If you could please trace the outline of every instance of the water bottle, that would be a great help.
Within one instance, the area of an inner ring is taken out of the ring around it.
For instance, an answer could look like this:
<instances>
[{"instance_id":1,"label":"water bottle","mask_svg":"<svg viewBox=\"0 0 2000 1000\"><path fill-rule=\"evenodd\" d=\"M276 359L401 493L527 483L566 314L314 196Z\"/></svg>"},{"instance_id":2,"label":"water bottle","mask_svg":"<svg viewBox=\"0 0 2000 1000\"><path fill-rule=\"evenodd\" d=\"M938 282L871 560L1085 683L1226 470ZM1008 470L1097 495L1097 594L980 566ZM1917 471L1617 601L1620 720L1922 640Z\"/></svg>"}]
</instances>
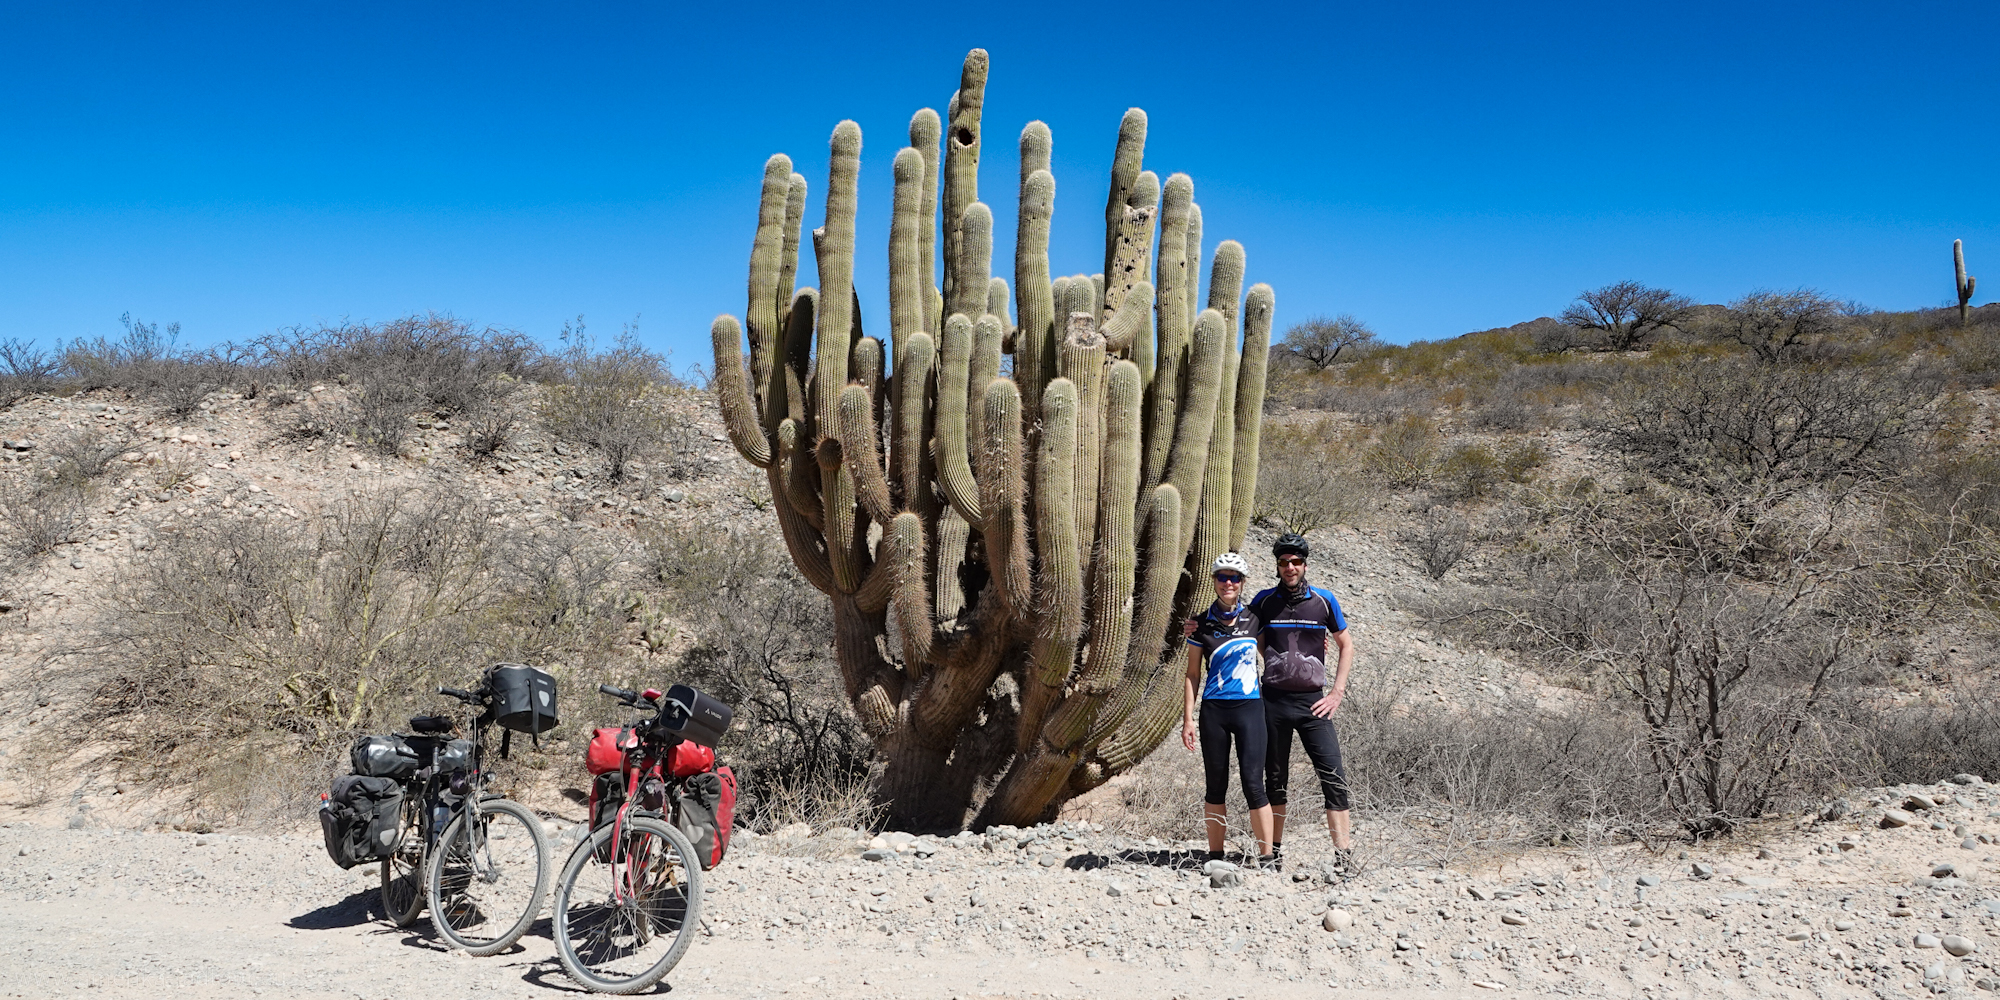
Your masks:
<instances>
[{"instance_id":1,"label":"water bottle","mask_svg":"<svg viewBox=\"0 0 2000 1000\"><path fill-rule=\"evenodd\" d=\"M443 832L446 825L450 820L450 807L441 801L432 806L432 836L440 836Z\"/></svg>"}]
</instances>

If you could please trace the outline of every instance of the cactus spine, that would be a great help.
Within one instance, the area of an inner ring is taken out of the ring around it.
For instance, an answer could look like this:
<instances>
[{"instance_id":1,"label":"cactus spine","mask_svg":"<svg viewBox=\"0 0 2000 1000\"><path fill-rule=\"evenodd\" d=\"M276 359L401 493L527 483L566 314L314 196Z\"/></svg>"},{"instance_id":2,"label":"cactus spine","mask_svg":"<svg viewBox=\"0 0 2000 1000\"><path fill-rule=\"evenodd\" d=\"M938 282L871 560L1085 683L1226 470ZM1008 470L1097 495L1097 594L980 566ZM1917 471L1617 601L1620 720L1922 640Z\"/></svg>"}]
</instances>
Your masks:
<instances>
[{"instance_id":1,"label":"cactus spine","mask_svg":"<svg viewBox=\"0 0 2000 1000\"><path fill-rule=\"evenodd\" d=\"M1965 268L1962 241L1954 239L1953 252L1955 276L1955 284L1958 300L1959 319L1962 327L1969 324L1969 304L1976 290L1976 278L1967 274Z\"/></svg>"},{"instance_id":2,"label":"cactus spine","mask_svg":"<svg viewBox=\"0 0 2000 1000\"><path fill-rule=\"evenodd\" d=\"M712 327L718 399L732 445L768 476L779 526L800 573L833 601L835 651L846 692L882 758L874 793L892 825L927 829L1047 819L1070 797L1131 766L1161 741L1167 708L1178 710L1177 612L1193 600L1188 569L1220 544L1238 545L1249 508L1270 323L1270 290L1259 285L1239 310L1243 255L1237 243L1219 245L1200 311L1201 219L1190 179L1177 174L1163 185L1143 164L1147 119L1136 109L1124 115L1114 152L1101 273L1052 276L1048 257L1055 196L1049 128L1037 121L1022 129L1019 213L1011 283L993 275L993 216L977 195L987 55L972 52L945 115L920 110L909 122L910 145L895 155L889 242L889 315L884 340L864 334L853 279L861 129L846 121L833 130L823 224L812 233L822 287L794 290L807 187L783 155L766 162L749 269L747 320L719 316Z\"/></svg>"}]
</instances>

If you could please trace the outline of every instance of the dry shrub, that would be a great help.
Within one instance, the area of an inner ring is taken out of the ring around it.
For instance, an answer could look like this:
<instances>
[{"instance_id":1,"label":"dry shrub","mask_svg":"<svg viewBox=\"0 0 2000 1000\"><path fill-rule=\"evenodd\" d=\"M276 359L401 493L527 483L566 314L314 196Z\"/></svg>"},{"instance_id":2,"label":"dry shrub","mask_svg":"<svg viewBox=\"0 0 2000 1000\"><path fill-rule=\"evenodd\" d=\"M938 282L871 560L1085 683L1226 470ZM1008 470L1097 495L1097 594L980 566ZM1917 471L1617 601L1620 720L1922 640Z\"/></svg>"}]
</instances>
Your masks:
<instances>
[{"instance_id":1,"label":"dry shrub","mask_svg":"<svg viewBox=\"0 0 2000 1000\"><path fill-rule=\"evenodd\" d=\"M1508 450L1501 458L1501 468L1508 480L1515 483L1527 483L1533 479L1535 470L1546 464L1552 458L1549 452L1539 439L1529 439Z\"/></svg>"},{"instance_id":2,"label":"dry shrub","mask_svg":"<svg viewBox=\"0 0 2000 1000\"><path fill-rule=\"evenodd\" d=\"M20 560L34 559L72 541L87 524L87 485L67 478L48 478L26 473L16 473L0 478L0 522L5 524L4 540L0 542L11 555Z\"/></svg>"},{"instance_id":3,"label":"dry shrub","mask_svg":"<svg viewBox=\"0 0 2000 1000\"><path fill-rule=\"evenodd\" d=\"M319 382L359 388L360 395L407 418L414 410L427 408L447 414L470 413L513 394L524 379L553 374L556 368L533 341L519 333L493 328L477 329L448 315L430 314L377 323L287 329L254 341L248 352L266 380L303 389Z\"/></svg>"},{"instance_id":4,"label":"dry shrub","mask_svg":"<svg viewBox=\"0 0 2000 1000\"><path fill-rule=\"evenodd\" d=\"M1473 541L1471 528L1464 518L1438 505L1427 512L1421 527L1406 537L1406 542L1414 553L1419 567L1433 580L1442 580L1447 573L1466 558L1471 552Z\"/></svg>"},{"instance_id":5,"label":"dry shrub","mask_svg":"<svg viewBox=\"0 0 2000 1000\"><path fill-rule=\"evenodd\" d=\"M579 323L564 333L569 346L562 356L563 382L549 386L542 397L541 418L545 427L559 438L591 445L604 452L611 480L623 480L632 461L654 450L664 439L688 433L683 421L668 409L678 386L663 357L642 348L627 331L608 352L594 352Z\"/></svg>"},{"instance_id":6,"label":"dry shrub","mask_svg":"<svg viewBox=\"0 0 2000 1000\"><path fill-rule=\"evenodd\" d=\"M1306 424L1265 422L1261 435L1255 509L1255 518L1302 534L1338 523L1353 523L1374 505L1374 490L1361 474L1353 455L1353 434L1337 427L1329 418Z\"/></svg>"},{"instance_id":7,"label":"dry shrub","mask_svg":"<svg viewBox=\"0 0 2000 1000\"><path fill-rule=\"evenodd\" d=\"M49 456L53 463L53 472L56 479L81 488L103 476L120 456L131 448L133 443L129 437L108 435L96 431L86 430L74 432L59 438L50 445Z\"/></svg>"},{"instance_id":8,"label":"dry shrub","mask_svg":"<svg viewBox=\"0 0 2000 1000\"><path fill-rule=\"evenodd\" d=\"M9 338L0 342L0 409L11 405L27 396L51 391L57 386L61 368L59 359L17 338Z\"/></svg>"},{"instance_id":9,"label":"dry shrub","mask_svg":"<svg viewBox=\"0 0 2000 1000\"><path fill-rule=\"evenodd\" d=\"M1379 433L1375 442L1363 455L1364 467L1392 487L1403 489L1414 489L1427 484L1436 472L1442 445L1439 429L1434 419L1425 414L1413 414L1397 418Z\"/></svg>"},{"instance_id":10,"label":"dry shrub","mask_svg":"<svg viewBox=\"0 0 2000 1000\"><path fill-rule=\"evenodd\" d=\"M1478 499L1491 494L1503 477L1503 464L1486 445L1477 442L1459 444L1451 449L1440 464L1439 475L1448 485L1450 492L1464 499Z\"/></svg>"},{"instance_id":11,"label":"dry shrub","mask_svg":"<svg viewBox=\"0 0 2000 1000\"><path fill-rule=\"evenodd\" d=\"M745 791L739 814L745 822L768 831L798 820L815 826L861 825L875 816L867 804L867 783L874 747L848 705L829 643L833 622L827 601L795 572L780 540L723 523L654 527L642 535L643 566L663 590L663 610L694 639L675 660L676 675L736 707L740 730L725 747Z\"/></svg>"},{"instance_id":12,"label":"dry shrub","mask_svg":"<svg viewBox=\"0 0 2000 1000\"><path fill-rule=\"evenodd\" d=\"M1634 379L1628 392L1616 400L1602 429L1609 441L1651 474L1678 487L1723 497L1754 495L1774 504L1808 487L1882 479L1898 474L1919 453L1940 422L1935 403L1941 386L1935 379L1893 368L1750 365L1731 359L1648 370L1648 377Z\"/></svg>"},{"instance_id":13,"label":"dry shrub","mask_svg":"<svg viewBox=\"0 0 2000 1000\"><path fill-rule=\"evenodd\" d=\"M60 365L69 386L82 390L101 388L123 389L162 407L169 416L182 417L192 414L211 393L228 388L244 378L244 356L230 345L206 352L178 348L179 324L169 324L163 332L158 324L136 321L128 314L120 318L126 333L115 339L101 337L69 342L60 349Z\"/></svg>"}]
</instances>

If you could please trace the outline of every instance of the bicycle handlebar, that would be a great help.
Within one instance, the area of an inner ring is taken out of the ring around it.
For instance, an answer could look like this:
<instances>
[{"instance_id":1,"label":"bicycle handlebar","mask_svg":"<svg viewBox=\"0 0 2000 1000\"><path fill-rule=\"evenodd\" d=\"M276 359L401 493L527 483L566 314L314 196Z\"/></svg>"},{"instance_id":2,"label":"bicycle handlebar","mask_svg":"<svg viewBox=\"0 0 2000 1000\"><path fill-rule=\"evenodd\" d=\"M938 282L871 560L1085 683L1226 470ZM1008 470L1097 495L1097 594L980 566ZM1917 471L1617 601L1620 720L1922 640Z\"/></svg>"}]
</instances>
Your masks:
<instances>
[{"instance_id":1,"label":"bicycle handlebar","mask_svg":"<svg viewBox=\"0 0 2000 1000\"><path fill-rule=\"evenodd\" d=\"M603 683L598 689L600 693L614 698L624 703L631 704L637 701L638 695L632 691Z\"/></svg>"},{"instance_id":2,"label":"bicycle handlebar","mask_svg":"<svg viewBox=\"0 0 2000 1000\"><path fill-rule=\"evenodd\" d=\"M477 703L480 699L480 695L462 689L447 687L438 687L438 694L453 697L467 704Z\"/></svg>"}]
</instances>

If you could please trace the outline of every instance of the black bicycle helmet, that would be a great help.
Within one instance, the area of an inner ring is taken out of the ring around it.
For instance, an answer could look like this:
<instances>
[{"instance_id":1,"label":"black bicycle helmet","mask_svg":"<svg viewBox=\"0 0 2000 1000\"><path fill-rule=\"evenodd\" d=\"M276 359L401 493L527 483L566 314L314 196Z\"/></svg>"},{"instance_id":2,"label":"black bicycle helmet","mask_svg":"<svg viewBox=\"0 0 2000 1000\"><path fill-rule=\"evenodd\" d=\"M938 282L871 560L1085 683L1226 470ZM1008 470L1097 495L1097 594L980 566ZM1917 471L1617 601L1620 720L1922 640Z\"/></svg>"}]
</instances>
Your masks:
<instances>
[{"instance_id":1,"label":"black bicycle helmet","mask_svg":"<svg viewBox=\"0 0 2000 1000\"><path fill-rule=\"evenodd\" d=\"M1306 538L1299 534L1290 532L1279 537L1274 543L1272 550L1274 558L1281 557L1288 554L1294 554L1303 559L1309 559L1310 546Z\"/></svg>"}]
</instances>

